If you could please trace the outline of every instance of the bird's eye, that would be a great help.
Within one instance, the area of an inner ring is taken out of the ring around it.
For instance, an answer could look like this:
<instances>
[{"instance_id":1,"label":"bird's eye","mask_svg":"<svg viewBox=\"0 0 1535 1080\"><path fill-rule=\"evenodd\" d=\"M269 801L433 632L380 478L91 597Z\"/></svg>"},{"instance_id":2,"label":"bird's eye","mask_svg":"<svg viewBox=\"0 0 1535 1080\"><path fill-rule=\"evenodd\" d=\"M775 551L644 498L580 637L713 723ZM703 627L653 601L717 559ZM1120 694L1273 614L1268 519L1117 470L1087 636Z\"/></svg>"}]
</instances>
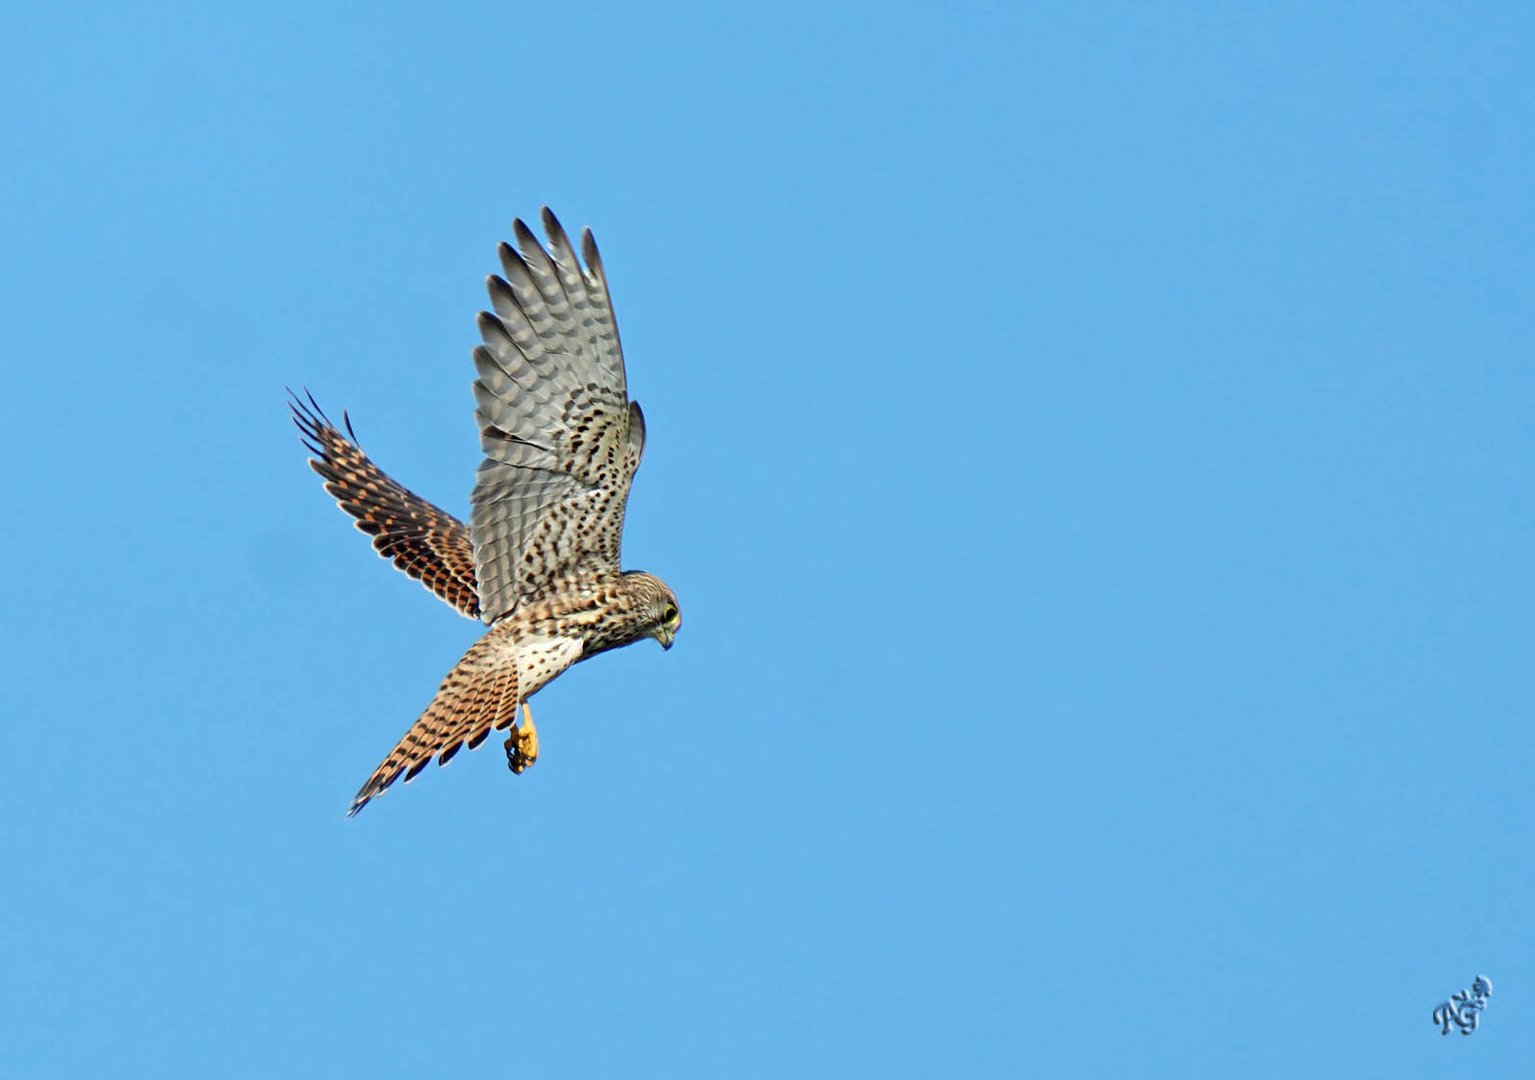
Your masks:
<instances>
[{"instance_id":1,"label":"bird's eye","mask_svg":"<svg viewBox=\"0 0 1535 1080\"><path fill-rule=\"evenodd\" d=\"M675 620L678 616L678 609L673 605L668 604L664 609L662 615L662 623L669 623Z\"/></svg>"}]
</instances>

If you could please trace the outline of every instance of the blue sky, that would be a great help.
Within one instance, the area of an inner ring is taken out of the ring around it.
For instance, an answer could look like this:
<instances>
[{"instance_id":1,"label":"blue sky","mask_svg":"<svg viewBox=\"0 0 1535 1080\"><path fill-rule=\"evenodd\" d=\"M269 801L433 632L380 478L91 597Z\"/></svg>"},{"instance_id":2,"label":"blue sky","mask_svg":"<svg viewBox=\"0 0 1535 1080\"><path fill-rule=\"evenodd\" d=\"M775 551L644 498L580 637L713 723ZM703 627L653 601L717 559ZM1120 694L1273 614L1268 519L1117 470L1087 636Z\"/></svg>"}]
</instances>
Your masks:
<instances>
[{"instance_id":1,"label":"blue sky","mask_svg":"<svg viewBox=\"0 0 1535 1080\"><path fill-rule=\"evenodd\" d=\"M12 15L0 52L8 383L9 590L0 692L13 737L0 834L0 1028L8 1070L22 1076L1513 1076L1535 1059L1530 550L1535 542L1531 15L1519 5L843 5L462 5L432 17L400 6L35 8ZM671 653L647 643L581 665L538 697L543 759L516 779L492 745L344 820L348 800L476 632L372 554L304 468L282 387L307 385L404 484L463 514L477 463L469 356L495 243L544 202L600 238L650 442L630 507L625 559L674 585L685 624ZM1496 989L1476 1036L1440 1038L1428 1014L1480 971Z\"/></svg>"}]
</instances>

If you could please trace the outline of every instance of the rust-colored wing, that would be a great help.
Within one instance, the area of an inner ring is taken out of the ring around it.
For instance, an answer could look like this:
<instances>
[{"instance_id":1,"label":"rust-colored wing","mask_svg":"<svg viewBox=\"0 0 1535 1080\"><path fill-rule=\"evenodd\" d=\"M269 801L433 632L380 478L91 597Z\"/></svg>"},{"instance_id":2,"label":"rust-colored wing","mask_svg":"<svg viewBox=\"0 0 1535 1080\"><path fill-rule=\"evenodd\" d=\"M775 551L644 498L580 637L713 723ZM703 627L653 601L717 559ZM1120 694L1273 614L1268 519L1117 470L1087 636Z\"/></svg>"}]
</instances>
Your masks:
<instances>
[{"instance_id":1,"label":"rust-colored wing","mask_svg":"<svg viewBox=\"0 0 1535 1080\"><path fill-rule=\"evenodd\" d=\"M329 421L310 395L307 403L294 396L290 404L307 449L315 456L308 463L325 481L325 490L337 499L339 507L356 520L356 528L372 536L375 550L468 618L479 619L480 610L472 544L465 524L397 483L370 461L358 445L348 417L344 414L345 434Z\"/></svg>"},{"instance_id":2,"label":"rust-colored wing","mask_svg":"<svg viewBox=\"0 0 1535 1080\"><path fill-rule=\"evenodd\" d=\"M446 677L430 705L375 770L353 800L348 816L355 815L371 800L399 779L410 782L436 757L443 766L462 748L476 749L492 731L509 727L515 720L526 689L536 689L581 656L581 637L520 642L499 627L478 640ZM522 672L528 681L525 687L518 673Z\"/></svg>"}]
</instances>

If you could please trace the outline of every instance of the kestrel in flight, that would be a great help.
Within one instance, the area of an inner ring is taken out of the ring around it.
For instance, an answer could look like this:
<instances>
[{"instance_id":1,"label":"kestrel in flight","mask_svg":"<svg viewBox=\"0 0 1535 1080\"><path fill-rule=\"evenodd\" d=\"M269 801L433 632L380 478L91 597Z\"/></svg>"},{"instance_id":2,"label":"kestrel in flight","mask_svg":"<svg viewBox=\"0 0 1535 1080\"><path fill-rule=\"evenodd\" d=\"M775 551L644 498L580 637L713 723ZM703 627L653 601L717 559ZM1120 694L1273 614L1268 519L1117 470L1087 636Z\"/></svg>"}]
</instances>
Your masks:
<instances>
[{"instance_id":1,"label":"kestrel in flight","mask_svg":"<svg viewBox=\"0 0 1535 1080\"><path fill-rule=\"evenodd\" d=\"M385 475L362 451L345 414L345 433L328 420L313 399L291 401L293 415L325 488L385 557L467 617L480 619L491 627L448 674L429 706L362 786L349 808L353 816L398 779L413 780L435 757L442 766L463 748L476 749L492 731L511 727L506 743L509 768L519 774L536 760L539 741L526 700L571 665L602 652L650 637L669 649L681 622L675 594L653 574L619 569L626 500L646 441L643 413L628 397L623 357L602 263L590 230L583 231L580 259L553 212L544 208L541 219L549 240L547 250L521 219L514 222L515 245L499 245L502 275L487 278L492 311L478 315L483 344L474 349L476 414L484 458L479 467L468 526Z\"/></svg>"}]
</instances>

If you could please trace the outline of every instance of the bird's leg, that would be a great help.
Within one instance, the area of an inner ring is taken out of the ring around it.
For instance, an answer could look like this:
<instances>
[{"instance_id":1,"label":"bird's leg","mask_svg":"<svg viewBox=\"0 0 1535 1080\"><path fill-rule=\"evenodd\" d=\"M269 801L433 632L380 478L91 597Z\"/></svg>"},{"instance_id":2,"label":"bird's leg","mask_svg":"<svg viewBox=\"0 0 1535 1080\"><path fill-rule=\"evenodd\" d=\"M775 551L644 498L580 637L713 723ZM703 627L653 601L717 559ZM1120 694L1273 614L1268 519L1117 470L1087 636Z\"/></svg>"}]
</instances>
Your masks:
<instances>
[{"instance_id":1,"label":"bird's leg","mask_svg":"<svg viewBox=\"0 0 1535 1080\"><path fill-rule=\"evenodd\" d=\"M539 751L538 736L528 704L525 700L521 705L524 722L521 726L514 724L505 743L509 769L516 774L520 774L537 761Z\"/></svg>"}]
</instances>

